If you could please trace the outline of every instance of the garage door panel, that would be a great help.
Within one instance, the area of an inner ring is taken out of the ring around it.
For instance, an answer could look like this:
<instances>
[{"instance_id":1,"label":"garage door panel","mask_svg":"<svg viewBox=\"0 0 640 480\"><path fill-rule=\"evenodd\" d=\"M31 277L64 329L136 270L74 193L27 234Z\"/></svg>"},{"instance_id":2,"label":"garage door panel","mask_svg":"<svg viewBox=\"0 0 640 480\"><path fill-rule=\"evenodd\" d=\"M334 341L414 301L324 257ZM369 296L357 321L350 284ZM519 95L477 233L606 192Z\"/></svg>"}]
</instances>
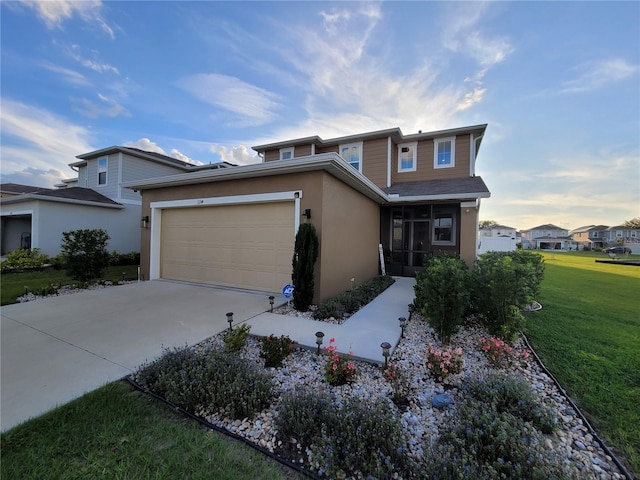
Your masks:
<instances>
[{"instance_id":1,"label":"garage door panel","mask_svg":"<svg viewBox=\"0 0 640 480\"><path fill-rule=\"evenodd\" d=\"M292 257L294 244L294 202L277 203L207 207L166 210L162 213L161 262L161 277L171 279L270 291L279 291L283 285L290 282Z\"/></svg>"}]
</instances>

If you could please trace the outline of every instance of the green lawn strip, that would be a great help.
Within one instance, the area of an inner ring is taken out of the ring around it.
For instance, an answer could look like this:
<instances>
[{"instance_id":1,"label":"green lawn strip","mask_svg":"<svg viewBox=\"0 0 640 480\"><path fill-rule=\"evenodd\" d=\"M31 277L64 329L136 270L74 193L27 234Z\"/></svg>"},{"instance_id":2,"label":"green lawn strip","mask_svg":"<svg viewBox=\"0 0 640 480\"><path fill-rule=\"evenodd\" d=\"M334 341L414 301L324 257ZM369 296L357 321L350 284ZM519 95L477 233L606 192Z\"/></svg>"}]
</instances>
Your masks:
<instances>
[{"instance_id":1,"label":"green lawn strip","mask_svg":"<svg viewBox=\"0 0 640 480\"><path fill-rule=\"evenodd\" d=\"M51 412L16 427L1 435L0 472L2 478L38 479L97 479L101 478L134 479L261 479L302 478L296 473L266 458L246 445L204 428L192 421L170 411L164 404L135 390L125 382L113 382Z\"/></svg>"},{"instance_id":2,"label":"green lawn strip","mask_svg":"<svg viewBox=\"0 0 640 480\"><path fill-rule=\"evenodd\" d=\"M546 269L539 300L544 306L542 311L528 314L526 332L535 349L545 364L583 410L600 435L626 459L633 471L640 471L640 397L640 304L637 298L640 287L640 267L598 264L605 267L594 268L591 264L595 263L592 257L572 255L564 262L559 253L552 258L546 257Z\"/></svg>"},{"instance_id":3,"label":"green lawn strip","mask_svg":"<svg viewBox=\"0 0 640 480\"><path fill-rule=\"evenodd\" d=\"M1 305L4 305L16 303L16 298L25 294L25 289L32 292L53 285L66 285L79 284L79 282L72 279L65 274L64 270L57 270L49 268L44 270L16 273L3 273L0 278L1 284L0 292L1 298ZM107 268L102 276L101 280L115 283L122 281L124 272L124 280L131 281L137 279L137 265L128 265L126 266L112 266Z\"/></svg>"}]
</instances>

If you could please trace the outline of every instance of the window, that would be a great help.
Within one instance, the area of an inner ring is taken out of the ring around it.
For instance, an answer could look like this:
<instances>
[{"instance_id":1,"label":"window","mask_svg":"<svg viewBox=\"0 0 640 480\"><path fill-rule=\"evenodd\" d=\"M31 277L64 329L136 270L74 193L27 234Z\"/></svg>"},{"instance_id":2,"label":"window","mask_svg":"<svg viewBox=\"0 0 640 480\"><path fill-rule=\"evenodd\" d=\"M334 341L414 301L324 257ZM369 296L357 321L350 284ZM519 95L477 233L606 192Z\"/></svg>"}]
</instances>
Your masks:
<instances>
[{"instance_id":1,"label":"window","mask_svg":"<svg viewBox=\"0 0 640 480\"><path fill-rule=\"evenodd\" d=\"M450 213L445 214L435 214L433 230L433 245L455 245L454 216Z\"/></svg>"},{"instance_id":2,"label":"window","mask_svg":"<svg viewBox=\"0 0 640 480\"><path fill-rule=\"evenodd\" d=\"M107 158L100 158L98 161L98 185L106 185L107 183Z\"/></svg>"},{"instance_id":3,"label":"window","mask_svg":"<svg viewBox=\"0 0 640 480\"><path fill-rule=\"evenodd\" d=\"M294 148L296 147L287 147L289 148L284 148L280 149L280 160L286 160L294 158Z\"/></svg>"},{"instance_id":4,"label":"window","mask_svg":"<svg viewBox=\"0 0 640 480\"><path fill-rule=\"evenodd\" d=\"M434 140L434 168L447 168L455 166L455 137L449 137L451 138L437 139Z\"/></svg>"},{"instance_id":5,"label":"window","mask_svg":"<svg viewBox=\"0 0 640 480\"><path fill-rule=\"evenodd\" d=\"M596 231L594 232L593 233L593 238L598 238L598 232Z\"/></svg>"},{"instance_id":6,"label":"window","mask_svg":"<svg viewBox=\"0 0 640 480\"><path fill-rule=\"evenodd\" d=\"M357 143L341 145L339 147L339 155L349 163L352 167L362 173L362 141Z\"/></svg>"},{"instance_id":7,"label":"window","mask_svg":"<svg viewBox=\"0 0 640 480\"><path fill-rule=\"evenodd\" d=\"M405 172L416 171L417 157L417 142L412 143L398 145L398 172Z\"/></svg>"},{"instance_id":8,"label":"window","mask_svg":"<svg viewBox=\"0 0 640 480\"><path fill-rule=\"evenodd\" d=\"M619 238L623 237L623 231L619 230L617 230L616 233L616 237L620 237Z\"/></svg>"}]
</instances>

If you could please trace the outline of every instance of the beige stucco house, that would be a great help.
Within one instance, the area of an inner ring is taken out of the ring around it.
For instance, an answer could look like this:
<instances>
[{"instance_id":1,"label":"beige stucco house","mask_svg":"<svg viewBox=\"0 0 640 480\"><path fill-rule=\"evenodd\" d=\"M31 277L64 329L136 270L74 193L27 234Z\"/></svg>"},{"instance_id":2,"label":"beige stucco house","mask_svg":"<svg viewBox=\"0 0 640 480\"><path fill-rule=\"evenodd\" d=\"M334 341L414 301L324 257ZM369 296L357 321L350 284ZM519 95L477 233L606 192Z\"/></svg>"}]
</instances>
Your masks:
<instances>
[{"instance_id":1,"label":"beige stucco house","mask_svg":"<svg viewBox=\"0 0 640 480\"><path fill-rule=\"evenodd\" d=\"M150 219L142 230L141 269L147 279L162 278L251 289L278 293L290 280L295 234L301 222L314 223L320 238L320 253L316 266L315 301L320 301L349 288L372 278L382 270L394 275L412 275L422 269L424 254L457 253L469 263L475 260L480 200L491 195L482 179L474 174L476 161L486 124L440 131L405 135L397 128L326 140L316 136L254 146L262 159L261 163L218 170L200 171L125 183L125 186L142 194L142 216Z\"/></svg>"}]
</instances>

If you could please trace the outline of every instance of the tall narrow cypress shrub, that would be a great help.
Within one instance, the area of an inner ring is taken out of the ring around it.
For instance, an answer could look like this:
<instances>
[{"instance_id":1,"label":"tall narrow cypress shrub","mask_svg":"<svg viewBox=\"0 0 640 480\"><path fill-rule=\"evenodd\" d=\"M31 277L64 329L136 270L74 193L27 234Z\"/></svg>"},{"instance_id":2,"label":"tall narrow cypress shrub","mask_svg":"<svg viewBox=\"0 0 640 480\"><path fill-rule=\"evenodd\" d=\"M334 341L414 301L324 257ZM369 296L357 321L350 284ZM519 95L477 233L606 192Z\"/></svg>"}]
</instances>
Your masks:
<instances>
[{"instance_id":1,"label":"tall narrow cypress shrub","mask_svg":"<svg viewBox=\"0 0 640 480\"><path fill-rule=\"evenodd\" d=\"M292 276L292 282L294 286L293 299L294 307L300 311L307 311L313 300L314 290L314 268L318 253L319 242L315 227L312 224L306 223L300 225L299 229L296 235L293 259L292 262L293 269Z\"/></svg>"}]
</instances>

